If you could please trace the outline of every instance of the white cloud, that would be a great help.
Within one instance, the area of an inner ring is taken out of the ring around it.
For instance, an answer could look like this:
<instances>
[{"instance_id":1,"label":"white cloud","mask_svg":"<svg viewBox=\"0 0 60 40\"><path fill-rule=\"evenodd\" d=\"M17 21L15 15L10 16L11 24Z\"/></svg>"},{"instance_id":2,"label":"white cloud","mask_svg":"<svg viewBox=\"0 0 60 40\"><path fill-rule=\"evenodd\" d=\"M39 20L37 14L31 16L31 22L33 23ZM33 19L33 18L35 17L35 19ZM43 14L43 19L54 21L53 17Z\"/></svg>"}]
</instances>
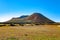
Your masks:
<instances>
[{"instance_id":1,"label":"white cloud","mask_svg":"<svg viewBox=\"0 0 60 40\"><path fill-rule=\"evenodd\" d=\"M0 22L4 22L10 20L12 18L4 17L0 17Z\"/></svg>"}]
</instances>

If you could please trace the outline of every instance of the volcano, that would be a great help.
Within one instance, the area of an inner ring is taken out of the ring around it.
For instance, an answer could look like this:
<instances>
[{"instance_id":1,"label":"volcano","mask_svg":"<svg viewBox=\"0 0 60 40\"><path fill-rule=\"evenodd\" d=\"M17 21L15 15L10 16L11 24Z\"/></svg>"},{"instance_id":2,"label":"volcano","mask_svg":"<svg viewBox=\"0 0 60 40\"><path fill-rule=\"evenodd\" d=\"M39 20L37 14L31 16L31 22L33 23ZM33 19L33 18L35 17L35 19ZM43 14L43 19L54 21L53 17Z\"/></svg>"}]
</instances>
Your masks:
<instances>
[{"instance_id":1,"label":"volcano","mask_svg":"<svg viewBox=\"0 0 60 40\"><path fill-rule=\"evenodd\" d=\"M55 23L55 22L49 19L40 13L33 13L32 15L25 19L27 20L31 20L32 22L39 23L49 23L47 24L51 23Z\"/></svg>"},{"instance_id":2,"label":"volcano","mask_svg":"<svg viewBox=\"0 0 60 40\"><path fill-rule=\"evenodd\" d=\"M33 13L32 15L26 16L16 17L18 18L13 18L10 20L6 22L10 22L17 23L28 22L34 23L45 24L51 24L55 23L55 22L46 17L40 13Z\"/></svg>"}]
</instances>

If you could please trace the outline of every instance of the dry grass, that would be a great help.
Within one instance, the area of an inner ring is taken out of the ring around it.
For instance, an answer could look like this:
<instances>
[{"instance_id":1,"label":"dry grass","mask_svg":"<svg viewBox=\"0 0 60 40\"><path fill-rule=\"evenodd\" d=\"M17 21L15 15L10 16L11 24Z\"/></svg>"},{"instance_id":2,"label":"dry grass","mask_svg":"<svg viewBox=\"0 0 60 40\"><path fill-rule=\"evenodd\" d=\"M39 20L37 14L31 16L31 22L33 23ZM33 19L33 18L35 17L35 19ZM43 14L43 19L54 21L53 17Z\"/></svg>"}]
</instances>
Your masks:
<instances>
[{"instance_id":1,"label":"dry grass","mask_svg":"<svg viewBox=\"0 0 60 40\"><path fill-rule=\"evenodd\" d=\"M14 26L16 27L9 26L5 27L7 26L1 27L0 28L0 40L60 40L60 29L59 25L41 25L37 26Z\"/></svg>"}]
</instances>

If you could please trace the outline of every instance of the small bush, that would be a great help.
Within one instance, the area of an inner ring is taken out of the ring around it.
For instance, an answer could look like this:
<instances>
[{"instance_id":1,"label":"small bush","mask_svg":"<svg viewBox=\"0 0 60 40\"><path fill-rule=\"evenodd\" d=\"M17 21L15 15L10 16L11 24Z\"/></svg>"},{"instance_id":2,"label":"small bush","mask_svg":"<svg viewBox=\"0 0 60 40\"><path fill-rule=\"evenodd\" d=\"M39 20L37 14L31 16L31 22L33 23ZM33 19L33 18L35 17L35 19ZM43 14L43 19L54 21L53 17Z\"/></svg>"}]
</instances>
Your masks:
<instances>
[{"instance_id":1,"label":"small bush","mask_svg":"<svg viewBox=\"0 0 60 40\"><path fill-rule=\"evenodd\" d=\"M5 39L7 40L20 40L18 38L12 37L10 38Z\"/></svg>"},{"instance_id":2,"label":"small bush","mask_svg":"<svg viewBox=\"0 0 60 40\"><path fill-rule=\"evenodd\" d=\"M26 36L28 36L28 34L23 34Z\"/></svg>"},{"instance_id":3,"label":"small bush","mask_svg":"<svg viewBox=\"0 0 60 40\"><path fill-rule=\"evenodd\" d=\"M15 26L15 24L11 23L10 26Z\"/></svg>"},{"instance_id":4,"label":"small bush","mask_svg":"<svg viewBox=\"0 0 60 40\"><path fill-rule=\"evenodd\" d=\"M24 26L24 24L19 24L20 26Z\"/></svg>"},{"instance_id":5,"label":"small bush","mask_svg":"<svg viewBox=\"0 0 60 40\"><path fill-rule=\"evenodd\" d=\"M7 25L0 25L0 27L5 26Z\"/></svg>"}]
</instances>

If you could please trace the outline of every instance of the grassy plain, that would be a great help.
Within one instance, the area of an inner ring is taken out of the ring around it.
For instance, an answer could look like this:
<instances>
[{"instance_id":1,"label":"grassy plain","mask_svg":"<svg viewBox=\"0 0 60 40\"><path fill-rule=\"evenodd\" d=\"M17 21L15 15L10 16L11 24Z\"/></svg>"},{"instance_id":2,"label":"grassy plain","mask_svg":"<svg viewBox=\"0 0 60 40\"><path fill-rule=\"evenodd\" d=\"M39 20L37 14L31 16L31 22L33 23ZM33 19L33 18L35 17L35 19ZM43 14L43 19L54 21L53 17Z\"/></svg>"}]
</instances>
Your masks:
<instances>
[{"instance_id":1,"label":"grassy plain","mask_svg":"<svg viewBox=\"0 0 60 40\"><path fill-rule=\"evenodd\" d=\"M0 27L0 40L60 40L60 25L37 25L33 26L6 26Z\"/></svg>"}]
</instances>

